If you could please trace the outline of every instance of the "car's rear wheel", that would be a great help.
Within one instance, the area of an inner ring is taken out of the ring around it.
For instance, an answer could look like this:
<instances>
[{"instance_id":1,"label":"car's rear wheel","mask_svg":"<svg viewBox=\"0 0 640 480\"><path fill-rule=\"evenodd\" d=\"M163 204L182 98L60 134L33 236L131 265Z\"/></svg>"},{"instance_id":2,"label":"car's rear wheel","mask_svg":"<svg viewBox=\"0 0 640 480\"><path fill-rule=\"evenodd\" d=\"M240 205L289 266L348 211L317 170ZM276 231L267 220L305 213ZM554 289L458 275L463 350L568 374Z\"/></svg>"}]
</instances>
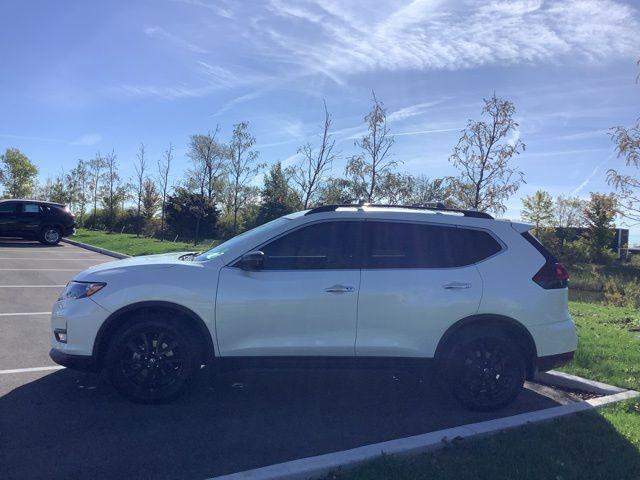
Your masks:
<instances>
[{"instance_id":1,"label":"car's rear wheel","mask_svg":"<svg viewBox=\"0 0 640 480\"><path fill-rule=\"evenodd\" d=\"M445 376L449 389L457 400L470 409L484 411L499 409L514 401L523 388L526 372L525 358L514 339L499 331L469 330L455 337L449 344L450 346L445 354Z\"/></svg>"},{"instance_id":2,"label":"car's rear wheel","mask_svg":"<svg viewBox=\"0 0 640 480\"><path fill-rule=\"evenodd\" d=\"M39 239L41 243L48 245L55 245L59 243L62 237L60 229L54 226L48 226L43 228L40 235Z\"/></svg>"},{"instance_id":3,"label":"car's rear wheel","mask_svg":"<svg viewBox=\"0 0 640 480\"><path fill-rule=\"evenodd\" d=\"M114 386L120 393L134 402L143 403L162 403L174 399L184 392L190 384L200 365L200 357L197 343L190 331L176 322L166 319L146 319L135 321L118 330L109 344L106 356L106 366L109 378Z\"/></svg>"}]
</instances>

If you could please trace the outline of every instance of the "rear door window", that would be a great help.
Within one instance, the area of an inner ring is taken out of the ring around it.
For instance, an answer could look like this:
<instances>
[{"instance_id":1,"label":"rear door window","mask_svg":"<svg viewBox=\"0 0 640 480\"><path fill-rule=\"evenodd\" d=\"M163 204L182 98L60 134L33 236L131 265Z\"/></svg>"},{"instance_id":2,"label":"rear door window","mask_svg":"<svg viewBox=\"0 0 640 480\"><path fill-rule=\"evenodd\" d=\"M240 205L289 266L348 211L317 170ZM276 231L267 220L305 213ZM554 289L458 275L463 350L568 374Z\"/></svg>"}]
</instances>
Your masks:
<instances>
[{"instance_id":1,"label":"rear door window","mask_svg":"<svg viewBox=\"0 0 640 480\"><path fill-rule=\"evenodd\" d=\"M364 267L369 269L384 268L394 269L401 268L453 268L472 264L489 257L500 251L502 247L491 235L484 231L439 225L398 222L376 222L367 221L364 236L366 243L363 261Z\"/></svg>"}]
</instances>

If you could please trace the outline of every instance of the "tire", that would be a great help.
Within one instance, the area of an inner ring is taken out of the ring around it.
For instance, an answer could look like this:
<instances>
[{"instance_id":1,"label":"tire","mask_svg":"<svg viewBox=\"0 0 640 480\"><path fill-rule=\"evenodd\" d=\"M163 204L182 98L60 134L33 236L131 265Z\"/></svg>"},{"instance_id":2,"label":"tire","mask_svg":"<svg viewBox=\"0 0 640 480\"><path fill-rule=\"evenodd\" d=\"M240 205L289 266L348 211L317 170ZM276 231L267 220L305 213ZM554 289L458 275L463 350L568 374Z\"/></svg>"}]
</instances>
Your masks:
<instances>
[{"instance_id":1,"label":"tire","mask_svg":"<svg viewBox=\"0 0 640 480\"><path fill-rule=\"evenodd\" d=\"M62 238L62 234L59 228L51 226L48 226L43 228L40 234L39 241L44 244L49 245L57 245Z\"/></svg>"},{"instance_id":2,"label":"tire","mask_svg":"<svg viewBox=\"0 0 640 480\"><path fill-rule=\"evenodd\" d=\"M164 403L175 399L187 390L199 369L201 356L199 352L198 343L189 330L175 321L165 318L160 314L156 319L136 319L117 331L109 343L106 354L106 370L111 383L119 393L136 403Z\"/></svg>"},{"instance_id":3,"label":"tire","mask_svg":"<svg viewBox=\"0 0 640 480\"><path fill-rule=\"evenodd\" d=\"M526 364L524 354L514 340L498 329L477 329L460 332L449 343L450 347L445 353L444 378L450 391L459 402L471 410L482 411L490 411L499 409L513 402L522 390L526 374Z\"/></svg>"}]
</instances>

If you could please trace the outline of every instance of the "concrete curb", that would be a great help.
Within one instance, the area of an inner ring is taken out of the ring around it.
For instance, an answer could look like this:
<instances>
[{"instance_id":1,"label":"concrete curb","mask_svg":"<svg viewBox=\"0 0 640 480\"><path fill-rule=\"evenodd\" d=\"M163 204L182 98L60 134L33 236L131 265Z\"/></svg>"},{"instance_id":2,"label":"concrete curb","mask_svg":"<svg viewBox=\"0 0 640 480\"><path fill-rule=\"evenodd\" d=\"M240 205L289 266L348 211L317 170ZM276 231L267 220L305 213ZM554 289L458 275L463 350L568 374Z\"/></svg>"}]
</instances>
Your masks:
<instances>
[{"instance_id":1,"label":"concrete curb","mask_svg":"<svg viewBox=\"0 0 640 480\"><path fill-rule=\"evenodd\" d=\"M620 393L627 390L603 383L573 375L553 370L548 372L540 372L536 374L535 380L541 383L568 388L589 393L595 393L601 395L610 395Z\"/></svg>"},{"instance_id":2,"label":"concrete curb","mask_svg":"<svg viewBox=\"0 0 640 480\"><path fill-rule=\"evenodd\" d=\"M562 381L571 381L571 387L585 391L592 387L601 390L616 391L605 396L584 401L482 422L460 426L415 436L392 440L343 451L320 455L221 476L213 477L207 480L303 480L319 477L340 469L349 469L376 458L383 454L388 455L409 455L422 453L441 448L454 440L475 438L530 424L542 422L583 411L594 409L608 404L636 397L639 393L632 390L626 390L574 376L552 371L547 378L552 384L555 379Z\"/></svg>"},{"instance_id":3,"label":"concrete curb","mask_svg":"<svg viewBox=\"0 0 640 480\"><path fill-rule=\"evenodd\" d=\"M73 240L64 237L61 241L79 247L92 251L113 257L119 259L131 258L130 256L117 252L98 247Z\"/></svg>"}]
</instances>

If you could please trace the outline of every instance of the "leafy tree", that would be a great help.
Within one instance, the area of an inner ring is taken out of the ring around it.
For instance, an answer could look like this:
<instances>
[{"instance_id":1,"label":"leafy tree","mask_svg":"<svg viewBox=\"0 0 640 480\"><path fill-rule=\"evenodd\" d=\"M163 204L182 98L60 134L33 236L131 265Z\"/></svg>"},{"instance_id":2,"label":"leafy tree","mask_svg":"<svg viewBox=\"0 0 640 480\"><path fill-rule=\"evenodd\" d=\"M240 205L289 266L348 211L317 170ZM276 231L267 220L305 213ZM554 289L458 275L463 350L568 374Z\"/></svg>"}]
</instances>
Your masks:
<instances>
[{"instance_id":1,"label":"leafy tree","mask_svg":"<svg viewBox=\"0 0 640 480\"><path fill-rule=\"evenodd\" d=\"M97 214L97 205L99 198L99 192L104 175L105 161L101 154L97 153L95 157L89 161L88 165L90 186L91 190L90 193L93 204L93 218L96 218Z\"/></svg>"},{"instance_id":2,"label":"leafy tree","mask_svg":"<svg viewBox=\"0 0 640 480\"><path fill-rule=\"evenodd\" d=\"M223 168L224 149L220 146L216 140L218 129L216 128L215 132L204 135L192 135L190 141L189 150L187 154L192 161L194 167L189 171L187 184L191 190L200 196L200 205L196 219L194 241L194 245L198 243L200 236L200 229L207 206L213 202L214 182L217 180L219 173Z\"/></svg>"},{"instance_id":3,"label":"leafy tree","mask_svg":"<svg viewBox=\"0 0 640 480\"><path fill-rule=\"evenodd\" d=\"M394 142L394 138L390 133L387 123L385 106L376 98L375 93L372 93L373 105L371 111L366 115L367 133L354 144L362 150L361 154L353 156L346 165L345 173L351 182L351 189L353 193L371 203L380 200L380 181L397 166L397 162L391 159L390 149Z\"/></svg>"},{"instance_id":4,"label":"leafy tree","mask_svg":"<svg viewBox=\"0 0 640 480\"><path fill-rule=\"evenodd\" d=\"M216 129L213 133L201 134L191 136L187 155L192 161L193 167L188 173L189 177L188 182L195 189L200 191L206 196L209 201L217 201L219 196L220 178L221 174L224 173L229 155L228 148L224 145L218 142L216 138L219 129Z\"/></svg>"},{"instance_id":5,"label":"leafy tree","mask_svg":"<svg viewBox=\"0 0 640 480\"><path fill-rule=\"evenodd\" d=\"M325 117L322 131L320 145L315 150L309 142L298 149L298 153L302 156L302 160L294 166L289 168L288 172L294 185L303 209L307 209L317 200L317 196L324 183L325 177L337 155L334 151L335 141L330 134L330 130L332 123L332 119L327 109L326 102L324 102Z\"/></svg>"},{"instance_id":6,"label":"leafy tree","mask_svg":"<svg viewBox=\"0 0 640 480\"><path fill-rule=\"evenodd\" d=\"M101 200L105 210L106 220L107 230L112 231L117 215L122 203L126 200L127 192L127 187L122 184L118 169L117 156L113 151L103 158L104 174L104 182L101 193Z\"/></svg>"},{"instance_id":7,"label":"leafy tree","mask_svg":"<svg viewBox=\"0 0 640 480\"><path fill-rule=\"evenodd\" d=\"M153 180L148 177L143 182L142 198L141 199L142 206L141 213L145 225L149 225L157 213L160 201L160 195Z\"/></svg>"},{"instance_id":8,"label":"leafy tree","mask_svg":"<svg viewBox=\"0 0 640 480\"><path fill-rule=\"evenodd\" d=\"M615 229L614 221L617 211L617 202L614 194L607 194L591 193L590 199L586 204L584 210L584 215L587 225L587 229L585 237L589 247L589 251L592 261L597 262L602 262L606 260L609 249L615 235Z\"/></svg>"},{"instance_id":9,"label":"leafy tree","mask_svg":"<svg viewBox=\"0 0 640 480\"><path fill-rule=\"evenodd\" d=\"M453 180L453 188L458 202L462 207L485 211L491 211L501 214L506 210L505 201L518 190L520 184L524 182L523 173L510 166L510 159L524 150L525 146L517 136L518 125L513 118L515 111L514 103L498 98L495 94L490 98L485 100L481 115L488 117L486 121L469 120L449 160L460 172L459 176Z\"/></svg>"},{"instance_id":10,"label":"leafy tree","mask_svg":"<svg viewBox=\"0 0 640 480\"><path fill-rule=\"evenodd\" d=\"M424 205L435 202L441 202L448 206L453 206L452 195L449 178L437 178L432 180L423 175L415 176L408 174L398 174L390 173L385 175L381 183L381 193L386 200L391 204L418 205L424 206Z\"/></svg>"},{"instance_id":11,"label":"leafy tree","mask_svg":"<svg viewBox=\"0 0 640 480\"><path fill-rule=\"evenodd\" d=\"M79 159L77 165L68 173L66 182L71 192L70 196L74 209L78 215L78 223L83 226L86 209L89 198L90 177L87 162Z\"/></svg>"},{"instance_id":12,"label":"leafy tree","mask_svg":"<svg viewBox=\"0 0 640 480\"><path fill-rule=\"evenodd\" d=\"M256 225L262 224L287 214L294 212L298 207L298 201L290 188L286 177L283 171L281 163L277 162L272 167L264 180L264 186L261 193L262 201L259 208L256 219Z\"/></svg>"},{"instance_id":13,"label":"leafy tree","mask_svg":"<svg viewBox=\"0 0 640 480\"><path fill-rule=\"evenodd\" d=\"M230 155L227 171L228 175L227 183L229 191L228 197L233 218L233 233L236 234L238 230L238 216L241 209L249 202L253 195L254 191L249 184L265 166L262 164L258 163L258 152L253 150L256 140L248 131L248 123L242 122L235 125L229 147Z\"/></svg>"},{"instance_id":14,"label":"leafy tree","mask_svg":"<svg viewBox=\"0 0 640 480\"><path fill-rule=\"evenodd\" d=\"M26 198L32 196L34 192L36 177L38 173L38 168L30 161L28 157L19 150L15 148L7 148L4 154L0 155L0 182L4 187L4 193L7 197L14 198Z\"/></svg>"},{"instance_id":15,"label":"leafy tree","mask_svg":"<svg viewBox=\"0 0 640 480\"><path fill-rule=\"evenodd\" d=\"M552 197L548 192L541 190L537 190L533 195L525 196L522 201L523 205L521 216L523 220L533 223L535 225L534 230L535 237L539 237L541 232L541 227L545 227L549 226L553 223L554 213L554 208Z\"/></svg>"},{"instance_id":16,"label":"leafy tree","mask_svg":"<svg viewBox=\"0 0 640 480\"><path fill-rule=\"evenodd\" d=\"M559 245L558 247L560 255L564 255L565 251L564 247L571 229L581 227L584 223L584 218L583 214L584 208L584 201L576 197L566 197L560 196L555 200L554 213L554 222L555 226L559 227L558 236Z\"/></svg>"},{"instance_id":17,"label":"leafy tree","mask_svg":"<svg viewBox=\"0 0 640 480\"><path fill-rule=\"evenodd\" d=\"M205 197L205 201L204 208L202 208L202 196L183 187L177 187L173 194L167 196L165 218L167 230L174 236L178 235L179 237L189 239L194 239L196 235L196 224L198 217L202 220L198 234L204 238L215 238L217 233L218 212L214 204Z\"/></svg>"},{"instance_id":18,"label":"leafy tree","mask_svg":"<svg viewBox=\"0 0 640 480\"><path fill-rule=\"evenodd\" d=\"M352 192L352 185L349 180L342 178L329 177L319 190L318 201L319 204L344 204L352 202L355 198Z\"/></svg>"}]
</instances>

